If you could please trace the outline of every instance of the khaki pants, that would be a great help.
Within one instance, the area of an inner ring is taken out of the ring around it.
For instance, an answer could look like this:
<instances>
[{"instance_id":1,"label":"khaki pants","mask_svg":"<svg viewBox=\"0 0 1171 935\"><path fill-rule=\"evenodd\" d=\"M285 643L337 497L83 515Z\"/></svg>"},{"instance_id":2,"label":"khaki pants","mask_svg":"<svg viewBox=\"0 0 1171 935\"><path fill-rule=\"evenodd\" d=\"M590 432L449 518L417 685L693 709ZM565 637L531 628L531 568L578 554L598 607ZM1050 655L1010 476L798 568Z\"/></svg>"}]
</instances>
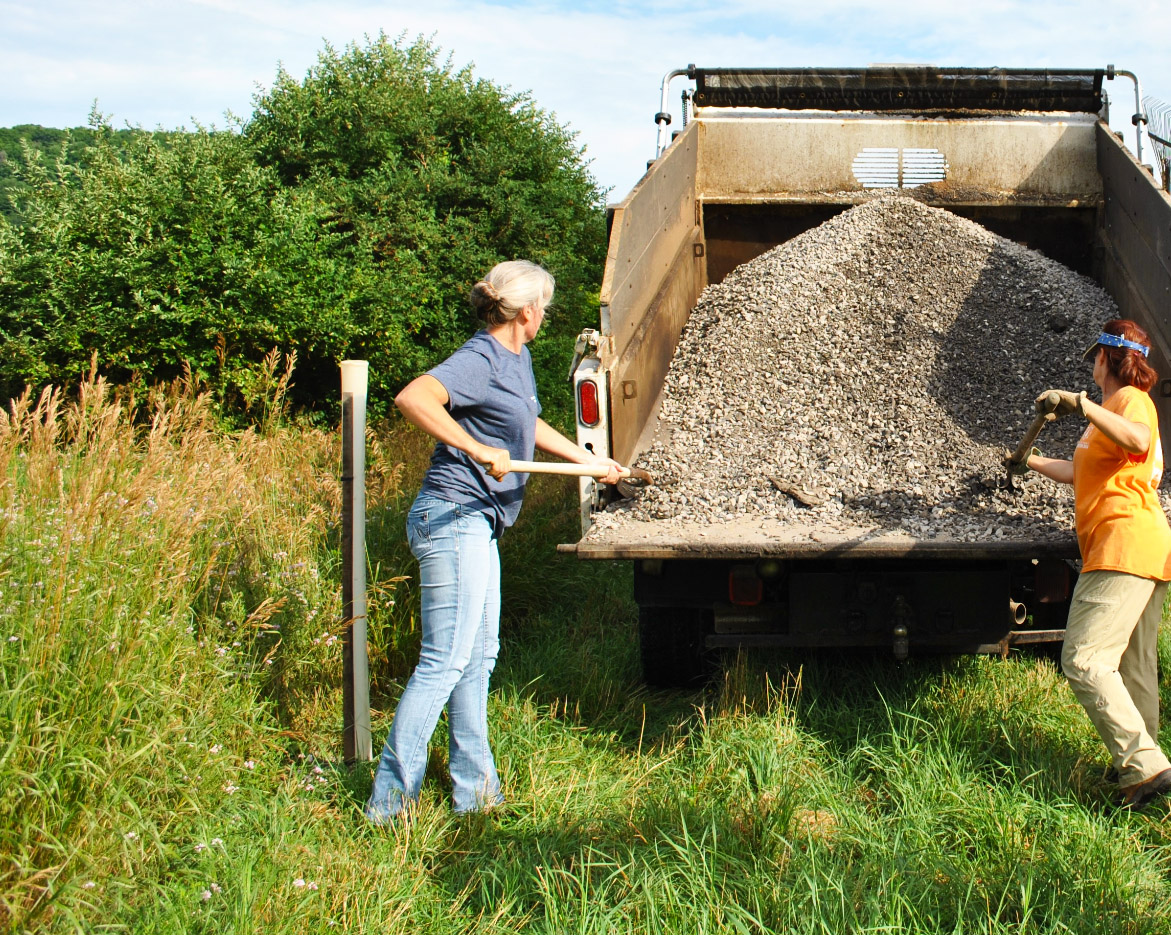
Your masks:
<instances>
[{"instance_id":1,"label":"khaki pants","mask_svg":"<svg viewBox=\"0 0 1171 935\"><path fill-rule=\"evenodd\" d=\"M1110 753L1123 789L1147 780L1171 766L1158 744L1159 703L1157 669L1157 638L1167 584L1120 572L1098 570L1080 574L1072 599L1062 656L1062 669Z\"/></svg>"}]
</instances>

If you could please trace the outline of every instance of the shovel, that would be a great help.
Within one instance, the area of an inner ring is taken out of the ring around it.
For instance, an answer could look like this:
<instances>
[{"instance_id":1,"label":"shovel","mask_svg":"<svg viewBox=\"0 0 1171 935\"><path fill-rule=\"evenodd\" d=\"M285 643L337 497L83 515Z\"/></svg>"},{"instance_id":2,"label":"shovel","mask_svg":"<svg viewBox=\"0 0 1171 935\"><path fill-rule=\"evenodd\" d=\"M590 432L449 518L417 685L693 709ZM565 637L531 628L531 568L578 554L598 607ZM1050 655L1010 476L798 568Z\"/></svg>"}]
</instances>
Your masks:
<instances>
[{"instance_id":1,"label":"shovel","mask_svg":"<svg viewBox=\"0 0 1171 935\"><path fill-rule=\"evenodd\" d=\"M601 478L609 473L611 467L603 465L557 462L511 460L510 472L540 473ZM618 470L620 480L616 486L623 497L630 497L635 491L653 483L653 479L649 472L639 468L625 467Z\"/></svg>"},{"instance_id":2,"label":"shovel","mask_svg":"<svg viewBox=\"0 0 1171 935\"><path fill-rule=\"evenodd\" d=\"M1007 486L1009 490L1014 490L1013 475L1011 469L1012 465L1016 465L1027 459L1036 440L1046 424L1055 420L1056 416L1054 411L1060 403L1060 398L1057 393L1049 393L1035 403L1036 415L1028 428L1022 441L1013 453L1006 452Z\"/></svg>"}]
</instances>

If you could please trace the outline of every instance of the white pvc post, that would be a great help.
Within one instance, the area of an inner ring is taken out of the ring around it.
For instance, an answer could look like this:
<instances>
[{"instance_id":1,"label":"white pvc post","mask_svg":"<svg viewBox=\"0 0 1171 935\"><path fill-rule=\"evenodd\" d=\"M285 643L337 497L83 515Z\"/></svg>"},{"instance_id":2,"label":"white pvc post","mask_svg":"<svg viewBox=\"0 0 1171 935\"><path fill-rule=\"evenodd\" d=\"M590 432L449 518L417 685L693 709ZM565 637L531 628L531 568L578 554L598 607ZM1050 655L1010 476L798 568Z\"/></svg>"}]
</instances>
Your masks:
<instances>
[{"instance_id":1,"label":"white pvc post","mask_svg":"<svg viewBox=\"0 0 1171 935\"><path fill-rule=\"evenodd\" d=\"M347 763L372 760L367 643L365 516L365 441L368 362L363 360L346 360L341 363L342 425L342 554L343 678L343 724L344 758Z\"/></svg>"}]
</instances>

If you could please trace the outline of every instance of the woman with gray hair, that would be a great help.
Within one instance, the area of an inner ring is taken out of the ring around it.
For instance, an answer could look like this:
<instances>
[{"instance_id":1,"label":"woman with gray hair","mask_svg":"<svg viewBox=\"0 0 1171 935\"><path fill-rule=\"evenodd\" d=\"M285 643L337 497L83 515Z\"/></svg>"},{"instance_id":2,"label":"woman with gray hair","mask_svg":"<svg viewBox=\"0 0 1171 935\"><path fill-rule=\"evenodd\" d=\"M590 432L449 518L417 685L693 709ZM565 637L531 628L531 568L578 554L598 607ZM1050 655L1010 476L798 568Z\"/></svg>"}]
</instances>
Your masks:
<instances>
[{"instance_id":1,"label":"woman with gray hair","mask_svg":"<svg viewBox=\"0 0 1171 935\"><path fill-rule=\"evenodd\" d=\"M511 460L531 460L535 448L573 463L599 463L612 467L604 482L617 482L620 465L576 445L539 418L540 406L527 344L536 336L554 291L554 278L540 266L521 259L498 264L472 289L471 303L486 325L445 361L408 384L394 400L403 415L437 440L422 487L407 517L408 542L419 563L422 623L421 657L398 703L364 814L377 825L395 822L417 802L424 777L430 739L445 706L449 722L449 765L456 813L487 810L504 802L488 738L487 709L488 683L499 649L500 569L497 539L519 514L528 474L510 472Z\"/></svg>"}]
</instances>

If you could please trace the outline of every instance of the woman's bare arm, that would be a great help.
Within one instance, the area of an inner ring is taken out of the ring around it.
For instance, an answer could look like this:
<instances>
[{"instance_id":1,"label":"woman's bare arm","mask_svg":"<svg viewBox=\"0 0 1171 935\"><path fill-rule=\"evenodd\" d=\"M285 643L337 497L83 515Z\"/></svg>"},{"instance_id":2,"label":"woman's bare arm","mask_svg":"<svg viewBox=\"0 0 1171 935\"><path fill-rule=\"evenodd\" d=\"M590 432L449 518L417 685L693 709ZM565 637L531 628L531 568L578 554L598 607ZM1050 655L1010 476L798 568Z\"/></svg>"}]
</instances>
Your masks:
<instances>
[{"instance_id":1,"label":"woman's bare arm","mask_svg":"<svg viewBox=\"0 0 1171 935\"><path fill-rule=\"evenodd\" d=\"M1145 455L1149 448L1151 440L1151 431L1148 425L1130 420L1105 408L1089 399L1085 399L1082 404L1085 416L1093 424L1108 438L1129 453L1137 455Z\"/></svg>"},{"instance_id":2,"label":"woman's bare arm","mask_svg":"<svg viewBox=\"0 0 1171 935\"><path fill-rule=\"evenodd\" d=\"M1026 460L1030 469L1060 483L1073 484L1073 460L1048 458L1040 455L1032 455Z\"/></svg>"},{"instance_id":3,"label":"woman's bare arm","mask_svg":"<svg viewBox=\"0 0 1171 935\"><path fill-rule=\"evenodd\" d=\"M612 459L598 456L582 448L538 417L536 425L536 448L557 458L573 463L586 464L599 463L616 468L608 475L600 480L606 483L616 483L618 479L617 469L621 466Z\"/></svg>"},{"instance_id":4,"label":"woman's bare arm","mask_svg":"<svg viewBox=\"0 0 1171 935\"><path fill-rule=\"evenodd\" d=\"M450 398L446 389L440 381L428 374L423 374L412 381L396 396L395 403L408 421L417 426L439 441L466 453L476 462L484 466L492 477L499 480L510 470L510 456L507 450L486 445L476 440L454 420L446 408Z\"/></svg>"}]
</instances>

